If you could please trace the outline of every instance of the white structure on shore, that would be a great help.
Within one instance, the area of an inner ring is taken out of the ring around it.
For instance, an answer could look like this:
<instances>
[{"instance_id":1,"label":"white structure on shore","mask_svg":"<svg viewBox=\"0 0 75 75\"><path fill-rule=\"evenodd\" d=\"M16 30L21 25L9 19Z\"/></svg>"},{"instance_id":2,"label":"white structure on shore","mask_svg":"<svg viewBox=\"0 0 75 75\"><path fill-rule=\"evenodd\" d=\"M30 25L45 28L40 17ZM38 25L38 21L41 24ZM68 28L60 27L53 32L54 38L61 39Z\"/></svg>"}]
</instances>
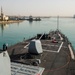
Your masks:
<instances>
[{"instance_id":1,"label":"white structure on shore","mask_svg":"<svg viewBox=\"0 0 75 75\"><path fill-rule=\"evenodd\" d=\"M3 21L8 21L9 19L9 17L3 14L3 11L1 6L1 16L0 20Z\"/></svg>"}]
</instances>

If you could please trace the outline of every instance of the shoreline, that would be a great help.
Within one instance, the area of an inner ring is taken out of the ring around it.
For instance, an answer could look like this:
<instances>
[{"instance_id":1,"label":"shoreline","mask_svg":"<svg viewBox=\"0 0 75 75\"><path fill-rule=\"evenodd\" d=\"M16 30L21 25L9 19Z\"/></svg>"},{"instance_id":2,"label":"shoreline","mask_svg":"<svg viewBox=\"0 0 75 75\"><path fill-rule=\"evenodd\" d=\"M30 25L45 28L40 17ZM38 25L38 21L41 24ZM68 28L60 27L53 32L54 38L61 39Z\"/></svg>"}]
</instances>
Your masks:
<instances>
[{"instance_id":1,"label":"shoreline","mask_svg":"<svg viewBox=\"0 0 75 75\"><path fill-rule=\"evenodd\" d=\"M5 24L16 23L23 22L25 20L11 20L9 21L0 21L0 24Z\"/></svg>"}]
</instances>

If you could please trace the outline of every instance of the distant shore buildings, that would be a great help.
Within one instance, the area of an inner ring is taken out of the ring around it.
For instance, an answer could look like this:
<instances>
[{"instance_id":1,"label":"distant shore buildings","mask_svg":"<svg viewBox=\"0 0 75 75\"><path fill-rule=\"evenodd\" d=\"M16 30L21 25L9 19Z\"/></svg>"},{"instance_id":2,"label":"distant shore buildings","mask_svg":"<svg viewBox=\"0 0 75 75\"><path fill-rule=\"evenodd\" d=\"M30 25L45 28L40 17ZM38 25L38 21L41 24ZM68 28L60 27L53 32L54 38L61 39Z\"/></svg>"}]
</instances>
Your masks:
<instances>
[{"instance_id":1,"label":"distant shore buildings","mask_svg":"<svg viewBox=\"0 0 75 75\"><path fill-rule=\"evenodd\" d=\"M8 23L10 21L11 22L12 21L13 22L23 20L25 20L25 16L8 16L3 13L3 10L1 6L0 20L0 23L4 23L2 22Z\"/></svg>"},{"instance_id":2,"label":"distant shore buildings","mask_svg":"<svg viewBox=\"0 0 75 75\"><path fill-rule=\"evenodd\" d=\"M3 13L3 10L1 6L1 10L0 13L1 11L0 16L0 23L4 23L3 22L7 23L9 21L14 21L27 20L31 22L34 21L41 21L41 18L39 17L28 16L26 19L26 16L8 16Z\"/></svg>"},{"instance_id":3,"label":"distant shore buildings","mask_svg":"<svg viewBox=\"0 0 75 75\"><path fill-rule=\"evenodd\" d=\"M2 7L1 8L1 12L0 21L8 21L9 19L9 17L5 15L4 15Z\"/></svg>"},{"instance_id":4,"label":"distant shore buildings","mask_svg":"<svg viewBox=\"0 0 75 75\"><path fill-rule=\"evenodd\" d=\"M24 21L24 17L14 16L8 16L3 13L3 10L1 6L0 20L0 24L5 25L5 24L14 23L18 23Z\"/></svg>"}]
</instances>

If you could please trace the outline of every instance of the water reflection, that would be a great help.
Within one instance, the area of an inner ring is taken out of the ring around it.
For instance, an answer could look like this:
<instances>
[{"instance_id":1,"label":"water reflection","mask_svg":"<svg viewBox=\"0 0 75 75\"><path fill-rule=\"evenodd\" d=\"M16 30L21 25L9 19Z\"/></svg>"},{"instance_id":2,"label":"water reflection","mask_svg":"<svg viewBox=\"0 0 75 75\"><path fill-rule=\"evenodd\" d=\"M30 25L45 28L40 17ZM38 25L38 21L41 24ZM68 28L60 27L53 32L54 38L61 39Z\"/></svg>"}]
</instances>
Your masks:
<instances>
[{"instance_id":1,"label":"water reflection","mask_svg":"<svg viewBox=\"0 0 75 75\"><path fill-rule=\"evenodd\" d=\"M34 21L29 21L29 24L32 25L32 22Z\"/></svg>"},{"instance_id":2,"label":"water reflection","mask_svg":"<svg viewBox=\"0 0 75 75\"><path fill-rule=\"evenodd\" d=\"M1 32L2 37L3 36L3 32L5 28L9 27L9 25L7 24L0 24Z\"/></svg>"},{"instance_id":3,"label":"water reflection","mask_svg":"<svg viewBox=\"0 0 75 75\"><path fill-rule=\"evenodd\" d=\"M51 18L49 19L44 19L41 21L32 21L34 22L26 21L22 22L24 23L19 23L5 24L0 24L0 48L3 44L4 43L6 42L10 44L10 45L23 40L24 36L26 40L27 39L30 37L28 36L33 37L33 35L36 35L38 33L42 33L46 32L47 34L52 28L52 30L56 30L57 18ZM60 23L59 21L60 25L61 32L63 32L67 37L68 35L69 40L70 39L74 46L75 48L75 40L74 42L75 37L75 33L72 32L75 32L75 20L66 18L60 18Z\"/></svg>"},{"instance_id":4,"label":"water reflection","mask_svg":"<svg viewBox=\"0 0 75 75\"><path fill-rule=\"evenodd\" d=\"M0 24L1 34L3 36L4 29L8 28L10 24ZM18 22L17 25L18 26L21 24Z\"/></svg>"},{"instance_id":5,"label":"water reflection","mask_svg":"<svg viewBox=\"0 0 75 75\"><path fill-rule=\"evenodd\" d=\"M20 23L18 21L17 25L19 26Z\"/></svg>"}]
</instances>

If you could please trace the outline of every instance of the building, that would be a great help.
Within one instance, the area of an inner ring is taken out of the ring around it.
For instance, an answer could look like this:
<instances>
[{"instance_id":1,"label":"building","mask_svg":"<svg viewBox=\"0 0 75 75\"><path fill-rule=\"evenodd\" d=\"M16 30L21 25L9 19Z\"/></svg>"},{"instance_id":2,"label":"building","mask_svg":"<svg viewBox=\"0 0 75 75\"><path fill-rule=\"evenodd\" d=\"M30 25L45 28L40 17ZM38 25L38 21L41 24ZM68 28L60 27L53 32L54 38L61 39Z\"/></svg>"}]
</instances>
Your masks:
<instances>
[{"instance_id":1,"label":"building","mask_svg":"<svg viewBox=\"0 0 75 75\"><path fill-rule=\"evenodd\" d=\"M0 20L3 21L8 21L9 19L9 17L3 14L3 10L1 6L1 16Z\"/></svg>"}]
</instances>

